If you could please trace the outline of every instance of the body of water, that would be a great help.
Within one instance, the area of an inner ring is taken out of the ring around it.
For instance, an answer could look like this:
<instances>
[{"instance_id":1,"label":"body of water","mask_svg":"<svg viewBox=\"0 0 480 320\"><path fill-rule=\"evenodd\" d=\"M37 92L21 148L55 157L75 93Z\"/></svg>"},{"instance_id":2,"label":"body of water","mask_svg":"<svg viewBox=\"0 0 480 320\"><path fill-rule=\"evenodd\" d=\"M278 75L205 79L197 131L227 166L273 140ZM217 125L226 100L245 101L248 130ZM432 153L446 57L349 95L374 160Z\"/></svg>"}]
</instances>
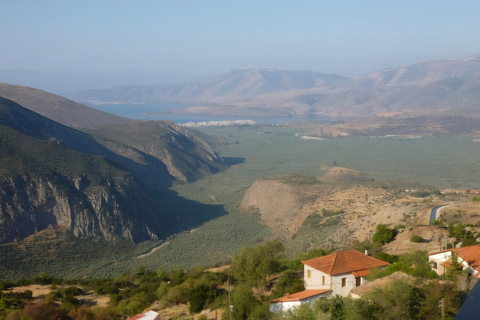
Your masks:
<instances>
[{"instance_id":1,"label":"body of water","mask_svg":"<svg viewBox=\"0 0 480 320\"><path fill-rule=\"evenodd\" d=\"M259 123L274 124L275 122L279 124L301 122L321 122L332 121L331 118L322 117L314 115L271 116L254 116L232 115L212 115L198 114L172 113L173 110L185 107L186 106L178 103L170 103L166 104L115 104L93 105L88 105L99 110L120 116L140 120L170 120L177 123L219 121L244 120L252 120Z\"/></svg>"}]
</instances>

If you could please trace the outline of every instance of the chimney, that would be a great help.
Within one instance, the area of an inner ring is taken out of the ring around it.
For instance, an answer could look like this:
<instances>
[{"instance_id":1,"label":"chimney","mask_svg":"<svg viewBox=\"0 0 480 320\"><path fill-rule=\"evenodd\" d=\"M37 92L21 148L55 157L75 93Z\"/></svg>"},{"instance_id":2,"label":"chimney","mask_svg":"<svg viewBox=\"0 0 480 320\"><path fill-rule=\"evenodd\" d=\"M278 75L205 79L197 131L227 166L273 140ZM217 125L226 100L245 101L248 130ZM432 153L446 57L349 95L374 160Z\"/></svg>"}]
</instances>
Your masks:
<instances>
[{"instance_id":1,"label":"chimney","mask_svg":"<svg viewBox=\"0 0 480 320\"><path fill-rule=\"evenodd\" d=\"M368 251L369 250L365 249L365 255L369 256L368 255Z\"/></svg>"}]
</instances>

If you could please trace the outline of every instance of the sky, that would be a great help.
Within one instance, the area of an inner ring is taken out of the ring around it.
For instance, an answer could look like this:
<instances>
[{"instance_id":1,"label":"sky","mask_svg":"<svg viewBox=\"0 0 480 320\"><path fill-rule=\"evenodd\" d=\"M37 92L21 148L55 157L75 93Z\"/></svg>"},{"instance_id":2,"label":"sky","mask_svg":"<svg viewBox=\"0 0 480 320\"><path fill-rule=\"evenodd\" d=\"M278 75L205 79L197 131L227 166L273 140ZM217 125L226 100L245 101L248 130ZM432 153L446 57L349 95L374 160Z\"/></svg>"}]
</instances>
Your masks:
<instances>
[{"instance_id":1,"label":"sky","mask_svg":"<svg viewBox=\"0 0 480 320\"><path fill-rule=\"evenodd\" d=\"M480 1L447 1L439 0L409 1L369 0L341 1L274 0L238 1L174 0L170 1L74 0L0 0L0 70L16 69L84 75L99 72L135 73L151 82L166 83L177 83L242 68L275 68L293 70L307 70L351 76L355 76L386 68L400 66L433 59L459 59L480 52Z\"/></svg>"}]
</instances>

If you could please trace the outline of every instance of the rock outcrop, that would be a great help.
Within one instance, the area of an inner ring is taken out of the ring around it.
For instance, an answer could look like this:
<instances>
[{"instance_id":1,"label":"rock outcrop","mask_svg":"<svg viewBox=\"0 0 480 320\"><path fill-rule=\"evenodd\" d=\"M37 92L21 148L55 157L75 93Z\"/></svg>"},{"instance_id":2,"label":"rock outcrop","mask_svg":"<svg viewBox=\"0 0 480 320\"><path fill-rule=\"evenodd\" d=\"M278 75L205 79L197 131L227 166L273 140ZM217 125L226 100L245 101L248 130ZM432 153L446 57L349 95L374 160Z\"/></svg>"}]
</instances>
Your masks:
<instances>
[{"instance_id":1,"label":"rock outcrop","mask_svg":"<svg viewBox=\"0 0 480 320\"><path fill-rule=\"evenodd\" d=\"M145 208L138 196L139 190L133 179L123 179L119 181L105 180L103 184L92 184L86 175L73 179L56 174L49 176L18 175L12 178L3 179L0 184L0 243L10 242L15 239L22 239L51 225L57 225L65 227L77 236L100 236L110 240L118 237L130 239L136 242L157 238L143 221L145 216Z\"/></svg>"}]
</instances>

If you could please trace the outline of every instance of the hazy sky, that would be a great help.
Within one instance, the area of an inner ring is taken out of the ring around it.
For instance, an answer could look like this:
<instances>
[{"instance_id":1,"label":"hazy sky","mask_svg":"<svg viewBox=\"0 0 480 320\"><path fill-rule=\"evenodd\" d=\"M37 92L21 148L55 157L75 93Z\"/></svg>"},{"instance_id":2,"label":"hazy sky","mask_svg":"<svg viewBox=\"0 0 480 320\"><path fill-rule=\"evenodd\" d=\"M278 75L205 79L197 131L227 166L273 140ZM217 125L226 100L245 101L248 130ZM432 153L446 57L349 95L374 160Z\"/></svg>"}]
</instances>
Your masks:
<instances>
[{"instance_id":1,"label":"hazy sky","mask_svg":"<svg viewBox=\"0 0 480 320\"><path fill-rule=\"evenodd\" d=\"M460 58L480 52L480 1L425 1L367 1L363 0L345 1L291 1L271 0L240 1L234 0L212 1L193 0L149 1L107 1L71 0L43 1L0 0L0 70L17 68L26 70L59 71L68 69L89 70L106 69L125 70L130 69L164 75L161 82L176 82L224 72L237 68L260 68L305 69L351 76L389 67L404 65L431 59Z\"/></svg>"}]
</instances>

